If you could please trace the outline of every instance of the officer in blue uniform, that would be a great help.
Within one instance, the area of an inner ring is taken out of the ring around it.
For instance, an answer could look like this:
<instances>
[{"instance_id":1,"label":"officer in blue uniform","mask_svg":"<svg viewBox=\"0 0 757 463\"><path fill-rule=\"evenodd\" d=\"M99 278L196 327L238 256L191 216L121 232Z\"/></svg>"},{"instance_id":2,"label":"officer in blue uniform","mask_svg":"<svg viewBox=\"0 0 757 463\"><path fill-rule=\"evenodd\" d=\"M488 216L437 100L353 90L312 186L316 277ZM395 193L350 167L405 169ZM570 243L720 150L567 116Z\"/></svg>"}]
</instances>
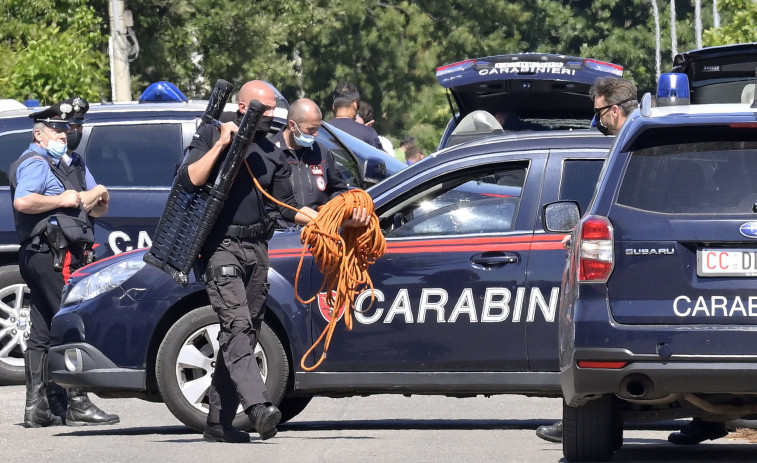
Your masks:
<instances>
[{"instance_id":1,"label":"officer in blue uniform","mask_svg":"<svg viewBox=\"0 0 757 463\"><path fill-rule=\"evenodd\" d=\"M50 344L49 328L53 317L60 307L62 289L71 272L82 266L90 258L93 239L93 218L107 213L109 196L106 187L97 184L81 158L77 154L68 151L67 133L70 129L68 121L77 112L81 119L88 106L82 98L73 98L29 115L34 119L33 140L29 147L10 167L10 184L16 230L20 240L19 261L20 272L30 291L31 310L30 314L31 330L24 355L27 392L24 419L24 427L39 427L60 424L64 421L71 426L119 423L119 417L102 411L89 401L87 395L73 390L67 394L68 406L63 417L51 412L47 398L47 354Z\"/></svg>"}]
</instances>

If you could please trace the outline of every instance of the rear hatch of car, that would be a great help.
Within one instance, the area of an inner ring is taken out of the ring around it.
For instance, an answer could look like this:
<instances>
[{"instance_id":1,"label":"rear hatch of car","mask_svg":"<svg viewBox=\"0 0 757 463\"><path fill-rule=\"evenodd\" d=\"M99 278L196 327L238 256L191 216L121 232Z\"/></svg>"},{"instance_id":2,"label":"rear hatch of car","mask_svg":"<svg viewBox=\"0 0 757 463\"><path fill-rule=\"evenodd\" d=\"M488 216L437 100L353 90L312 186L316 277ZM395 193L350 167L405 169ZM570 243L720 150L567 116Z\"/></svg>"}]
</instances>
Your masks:
<instances>
[{"instance_id":1,"label":"rear hatch of car","mask_svg":"<svg viewBox=\"0 0 757 463\"><path fill-rule=\"evenodd\" d=\"M675 56L673 72L685 73L688 77L691 90L691 104L720 103L750 103L754 100L755 78L755 73L757 69L757 42L705 48L682 53Z\"/></svg>"},{"instance_id":2,"label":"rear hatch of car","mask_svg":"<svg viewBox=\"0 0 757 463\"><path fill-rule=\"evenodd\" d=\"M453 118L445 130L439 148L448 146L447 141L462 119L475 111L485 111L496 117L497 113L513 114L519 118L519 122L508 124L514 130L547 130L556 129L589 128L593 114L593 105L589 96L589 90L595 79L601 76L623 76L623 66L590 59L563 55L540 53L520 53L472 59L439 67L436 71L437 80L447 91Z\"/></svg>"},{"instance_id":3,"label":"rear hatch of car","mask_svg":"<svg viewBox=\"0 0 757 463\"><path fill-rule=\"evenodd\" d=\"M649 126L639 134L628 151L623 176L608 215L613 228L614 243L613 250L614 267L607 283L609 305L614 320L621 324L708 325L754 325L757 321L757 177L757 124L753 115L751 122L740 116L723 116L718 122L690 125L671 122Z\"/></svg>"}]
</instances>

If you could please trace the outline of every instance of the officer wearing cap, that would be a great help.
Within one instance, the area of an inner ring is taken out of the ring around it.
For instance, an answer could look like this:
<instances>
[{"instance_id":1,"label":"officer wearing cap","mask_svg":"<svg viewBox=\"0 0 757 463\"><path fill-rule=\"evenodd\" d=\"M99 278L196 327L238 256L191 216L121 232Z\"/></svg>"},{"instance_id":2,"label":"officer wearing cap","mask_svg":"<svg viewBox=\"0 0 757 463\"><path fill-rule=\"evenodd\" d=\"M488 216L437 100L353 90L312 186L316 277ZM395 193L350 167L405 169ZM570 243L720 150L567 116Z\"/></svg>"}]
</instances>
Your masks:
<instances>
[{"instance_id":1,"label":"officer wearing cap","mask_svg":"<svg viewBox=\"0 0 757 463\"><path fill-rule=\"evenodd\" d=\"M47 354L50 343L50 325L53 315L59 310L63 285L71 272L82 266L91 253L93 218L105 214L108 209L109 194L104 186L97 184L81 158L77 154L68 152L67 133L71 128L69 122L76 113L75 106L83 119L83 99L73 98L29 115L34 119L33 139L29 147L10 167L10 184L16 230L20 240L19 261L20 272L30 291L30 312L31 330L24 355L26 380L26 403L23 423L25 427L40 427L63 423L74 426L98 424L113 424L119 422L119 416L105 413L90 402L86 394L70 390L67 397L68 407L57 411L62 417L51 412L47 397Z\"/></svg>"},{"instance_id":2,"label":"officer wearing cap","mask_svg":"<svg viewBox=\"0 0 757 463\"><path fill-rule=\"evenodd\" d=\"M89 110L89 103L84 98L78 97L71 97L65 103L71 104L72 111L68 120L70 128L67 134L67 142L69 150L69 153L76 149L81 141L83 130L83 124L85 120L84 114Z\"/></svg>"}]
</instances>

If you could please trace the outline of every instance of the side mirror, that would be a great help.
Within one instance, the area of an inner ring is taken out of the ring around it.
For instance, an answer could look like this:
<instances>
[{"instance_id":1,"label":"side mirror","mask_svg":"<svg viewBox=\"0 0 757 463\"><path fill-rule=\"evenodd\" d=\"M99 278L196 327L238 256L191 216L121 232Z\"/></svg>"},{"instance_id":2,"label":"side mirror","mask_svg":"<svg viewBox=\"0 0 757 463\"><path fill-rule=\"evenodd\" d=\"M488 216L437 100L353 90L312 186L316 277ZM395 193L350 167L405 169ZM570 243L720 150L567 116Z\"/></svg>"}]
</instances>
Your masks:
<instances>
[{"instance_id":1,"label":"side mirror","mask_svg":"<svg viewBox=\"0 0 757 463\"><path fill-rule=\"evenodd\" d=\"M543 222L543 226L548 232L563 233L570 233L579 221L581 216L580 208L577 202L573 201L561 201L548 204L544 206L542 217Z\"/></svg>"},{"instance_id":2,"label":"side mirror","mask_svg":"<svg viewBox=\"0 0 757 463\"><path fill-rule=\"evenodd\" d=\"M363 164L363 178L367 186L374 185L388 177L386 165L384 162L375 158L367 158Z\"/></svg>"}]
</instances>

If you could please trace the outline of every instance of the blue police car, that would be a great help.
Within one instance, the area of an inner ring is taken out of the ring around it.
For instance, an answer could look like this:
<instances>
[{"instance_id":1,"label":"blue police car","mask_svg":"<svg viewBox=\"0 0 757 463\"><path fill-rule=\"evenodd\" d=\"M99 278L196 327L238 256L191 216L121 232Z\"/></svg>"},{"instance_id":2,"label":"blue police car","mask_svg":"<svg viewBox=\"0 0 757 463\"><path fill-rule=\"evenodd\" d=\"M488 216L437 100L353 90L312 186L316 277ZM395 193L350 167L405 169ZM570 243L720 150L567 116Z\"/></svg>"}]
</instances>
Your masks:
<instances>
[{"instance_id":1,"label":"blue police car","mask_svg":"<svg viewBox=\"0 0 757 463\"><path fill-rule=\"evenodd\" d=\"M111 197L109 213L96 221L97 256L102 257L149 246L171 186L175 169L200 122L208 101L188 100L165 83L156 83L146 89L138 103L92 104L86 116L82 141L77 149L97 181L108 187ZM33 121L27 115L34 110L26 108L0 112L0 384L23 382L23 351L29 331L28 316L28 291L18 271L18 240L14 225L7 169L29 146ZM365 188L404 168L405 164L325 123L317 137L333 154L339 170L350 186ZM287 101L278 93L273 127L282 127L285 122ZM232 117L237 105L228 104L226 109ZM172 90L168 99L160 89Z\"/></svg>"},{"instance_id":2,"label":"blue police car","mask_svg":"<svg viewBox=\"0 0 757 463\"><path fill-rule=\"evenodd\" d=\"M559 312L559 346L561 382L565 402L563 416L563 449L567 461L605 461L623 444L623 422L696 417L714 421L753 416L757 407L757 349L753 340L757 329L757 182L751 173L757 171L757 103L754 98L754 79L712 82L744 97L741 103L686 105L698 87L689 85L685 74L662 75L655 108L648 93L643 99L640 110L633 112L617 137L591 205L573 232ZM570 203L549 204L545 214L550 230L557 232L573 225L561 222L570 212ZM573 218L578 216L577 206L573 206Z\"/></svg>"},{"instance_id":3,"label":"blue police car","mask_svg":"<svg viewBox=\"0 0 757 463\"><path fill-rule=\"evenodd\" d=\"M452 116L443 133L439 145L439 149L470 140L471 127L478 126L479 131L488 125L481 120L487 115L495 116L500 124L489 128L491 134L513 131L536 130L565 130L589 127L593 115L589 89L598 76L623 76L623 66L588 58L546 53L518 53L470 59L442 66L436 69L437 82L446 89Z\"/></svg>"},{"instance_id":4,"label":"blue police car","mask_svg":"<svg viewBox=\"0 0 757 463\"><path fill-rule=\"evenodd\" d=\"M306 306L296 300L294 283L302 247L298 232L278 232L270 242L271 271L266 317L255 353L270 394L287 420L299 414L315 394L337 397L383 393L469 395L513 393L559 396L555 319L565 256L564 233L547 233L541 223L542 205L562 199L573 200L587 207L612 140L593 129L512 134L487 137L436 153L370 188L387 242L387 254L370 268L376 300L370 307L370 290L358 295L352 332L338 326L325 361L316 371L305 371L300 360L332 317L322 295ZM196 430L204 425L213 360L217 354L217 320L200 282L181 287L168 275L143 262L144 249L97 262L76 272L66 289L62 308L52 323L51 375L59 384L78 387L106 396L130 396L165 402L178 419ZM296 291L303 299L316 294L323 278L310 256L306 254ZM312 366L320 353L318 349L303 361ZM249 421L240 413L236 425L249 428Z\"/></svg>"}]
</instances>

